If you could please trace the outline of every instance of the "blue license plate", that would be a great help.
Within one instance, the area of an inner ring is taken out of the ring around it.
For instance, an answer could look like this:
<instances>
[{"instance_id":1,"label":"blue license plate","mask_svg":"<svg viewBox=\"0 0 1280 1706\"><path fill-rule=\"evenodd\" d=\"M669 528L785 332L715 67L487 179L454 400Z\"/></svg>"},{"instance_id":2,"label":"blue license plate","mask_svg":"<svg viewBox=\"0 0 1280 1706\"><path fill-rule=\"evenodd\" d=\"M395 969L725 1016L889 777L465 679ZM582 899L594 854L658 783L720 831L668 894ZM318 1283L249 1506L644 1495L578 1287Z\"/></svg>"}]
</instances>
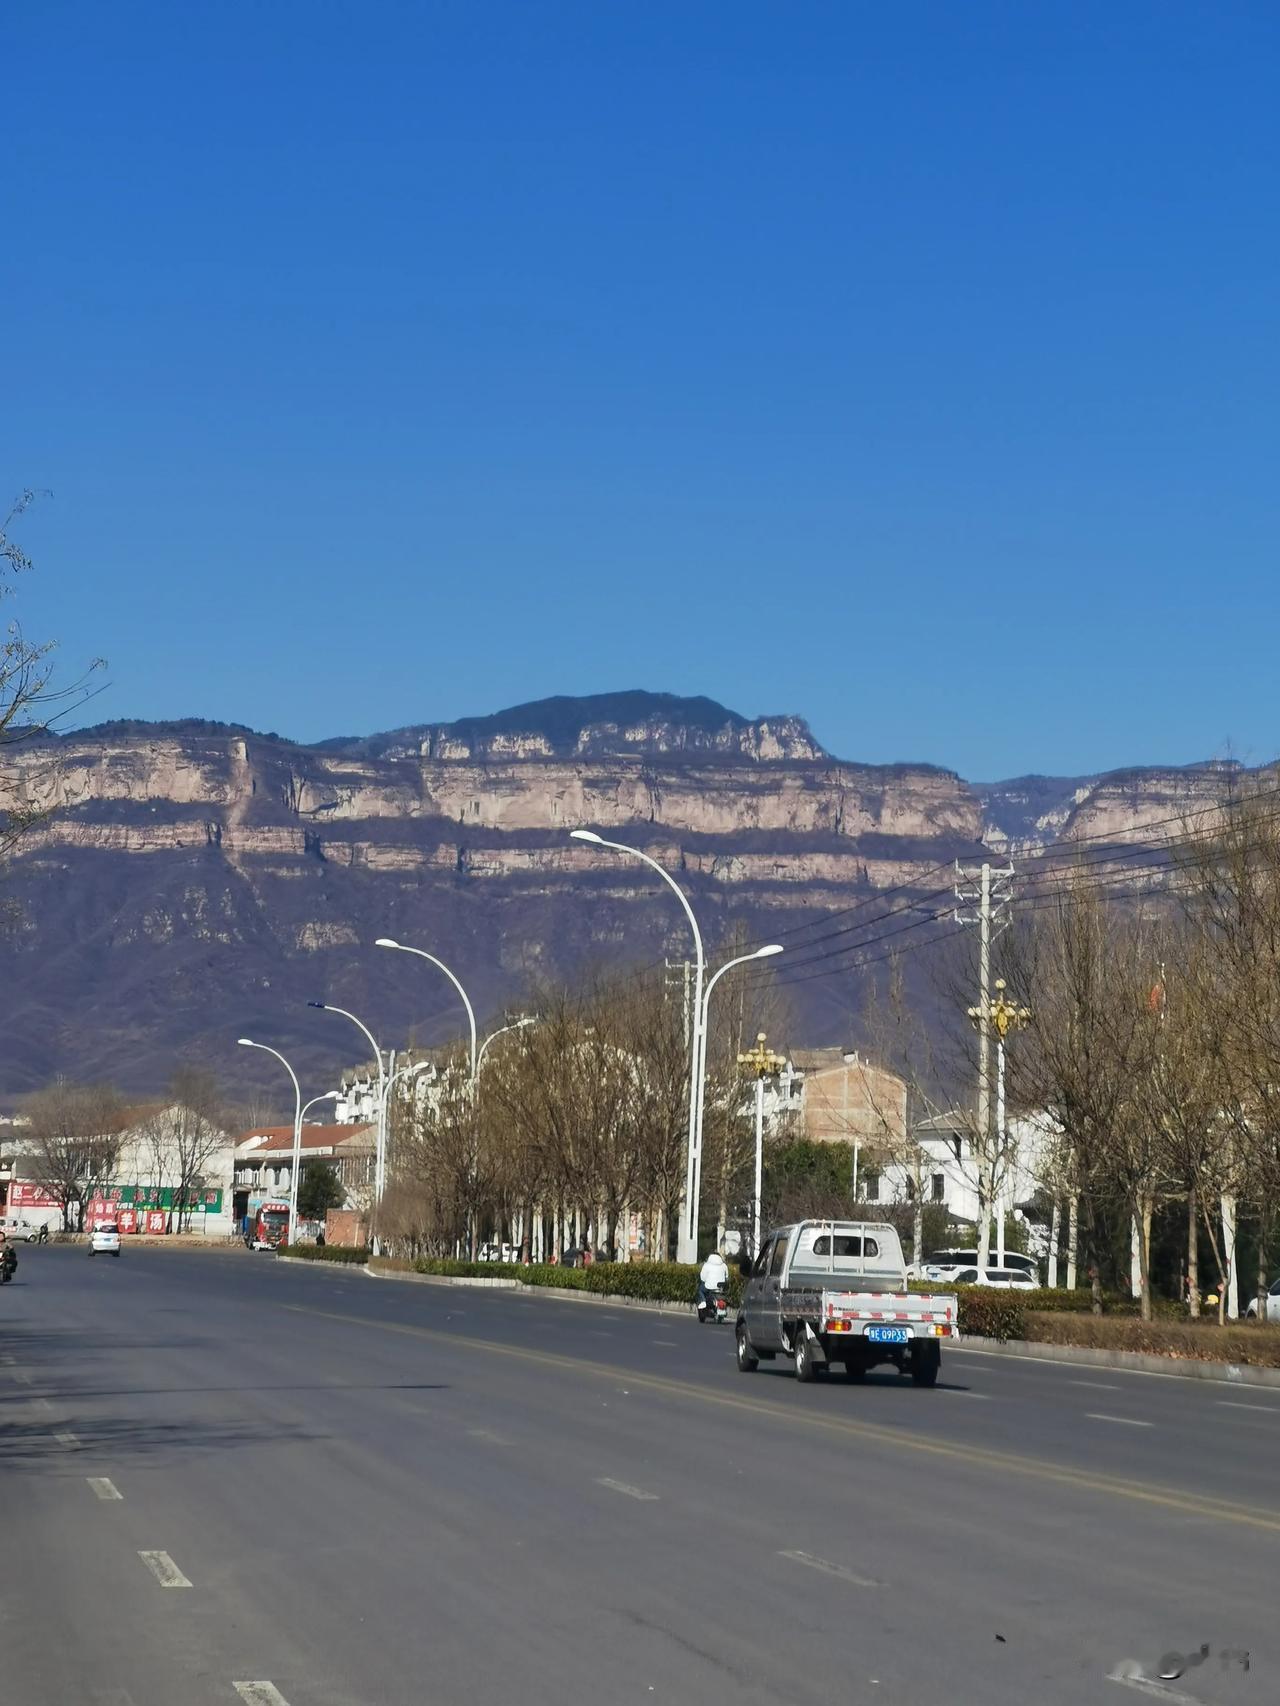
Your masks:
<instances>
[{"instance_id":1,"label":"blue license plate","mask_svg":"<svg viewBox=\"0 0 1280 1706\"><path fill-rule=\"evenodd\" d=\"M865 1336L871 1341L881 1343L907 1343L910 1335L905 1327L889 1326L873 1326L867 1328Z\"/></svg>"}]
</instances>

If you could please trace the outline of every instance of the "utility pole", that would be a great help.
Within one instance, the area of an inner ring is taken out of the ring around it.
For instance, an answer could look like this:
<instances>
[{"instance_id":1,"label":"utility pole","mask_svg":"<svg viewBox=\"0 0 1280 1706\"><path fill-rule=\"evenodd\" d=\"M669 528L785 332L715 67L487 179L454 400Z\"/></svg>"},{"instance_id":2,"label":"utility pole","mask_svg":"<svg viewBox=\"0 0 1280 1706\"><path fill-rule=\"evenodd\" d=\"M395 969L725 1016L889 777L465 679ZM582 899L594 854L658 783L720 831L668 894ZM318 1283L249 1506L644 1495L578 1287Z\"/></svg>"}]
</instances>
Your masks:
<instances>
[{"instance_id":1,"label":"utility pole","mask_svg":"<svg viewBox=\"0 0 1280 1706\"><path fill-rule=\"evenodd\" d=\"M1014 875L1012 865L996 871L985 860L978 871L965 870L957 860L955 895L961 905L977 903L977 914L955 911L956 923L979 926L979 999L977 1007L968 1011L978 1030L978 1078L976 1142L978 1213L978 1263L980 1271L985 1268L990 1247L990 1226L992 1202L990 1045L991 1028L990 997L990 953L992 937L1008 923L1005 911L1011 896L1003 885Z\"/></svg>"}]
</instances>

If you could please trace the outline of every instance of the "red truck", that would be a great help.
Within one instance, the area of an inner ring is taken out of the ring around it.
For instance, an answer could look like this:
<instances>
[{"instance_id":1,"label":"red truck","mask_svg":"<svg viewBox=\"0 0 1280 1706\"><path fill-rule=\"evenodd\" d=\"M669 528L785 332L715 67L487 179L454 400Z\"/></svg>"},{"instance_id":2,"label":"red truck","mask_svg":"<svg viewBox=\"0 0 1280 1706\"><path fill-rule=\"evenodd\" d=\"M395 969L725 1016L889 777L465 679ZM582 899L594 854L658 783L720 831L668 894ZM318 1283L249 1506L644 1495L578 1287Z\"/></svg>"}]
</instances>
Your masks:
<instances>
[{"instance_id":1,"label":"red truck","mask_svg":"<svg viewBox=\"0 0 1280 1706\"><path fill-rule=\"evenodd\" d=\"M289 1201L282 1199L265 1199L252 1215L245 1236L246 1246L252 1250L279 1250L288 1243L290 1215Z\"/></svg>"}]
</instances>

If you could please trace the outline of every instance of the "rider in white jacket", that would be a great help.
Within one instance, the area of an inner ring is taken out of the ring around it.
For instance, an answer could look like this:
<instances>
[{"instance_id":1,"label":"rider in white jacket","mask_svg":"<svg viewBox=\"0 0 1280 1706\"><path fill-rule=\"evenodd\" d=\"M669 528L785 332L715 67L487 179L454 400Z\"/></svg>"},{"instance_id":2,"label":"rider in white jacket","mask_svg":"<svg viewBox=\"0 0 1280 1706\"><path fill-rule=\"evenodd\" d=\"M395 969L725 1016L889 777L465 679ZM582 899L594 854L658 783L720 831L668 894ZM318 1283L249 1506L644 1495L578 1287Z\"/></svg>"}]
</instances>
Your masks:
<instances>
[{"instance_id":1,"label":"rider in white jacket","mask_svg":"<svg viewBox=\"0 0 1280 1706\"><path fill-rule=\"evenodd\" d=\"M724 1288L728 1280L728 1268L723 1256L719 1251L713 1250L701 1267L698 1289L698 1302Z\"/></svg>"}]
</instances>

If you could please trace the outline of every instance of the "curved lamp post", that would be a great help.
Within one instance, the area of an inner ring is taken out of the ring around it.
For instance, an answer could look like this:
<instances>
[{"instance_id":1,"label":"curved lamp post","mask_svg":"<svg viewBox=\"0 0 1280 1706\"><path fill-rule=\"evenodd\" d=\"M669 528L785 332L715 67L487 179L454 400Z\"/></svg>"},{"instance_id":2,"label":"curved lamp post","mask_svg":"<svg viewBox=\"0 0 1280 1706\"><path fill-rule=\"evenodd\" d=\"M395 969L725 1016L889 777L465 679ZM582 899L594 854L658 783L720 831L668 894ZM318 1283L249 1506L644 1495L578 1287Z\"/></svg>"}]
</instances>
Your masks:
<instances>
[{"instance_id":1,"label":"curved lamp post","mask_svg":"<svg viewBox=\"0 0 1280 1706\"><path fill-rule=\"evenodd\" d=\"M269 1053L283 1064L293 1083L295 1094L295 1111L291 1160L289 1243L296 1237L297 1217L297 1193L301 1154L302 1105L300 1087L296 1073L284 1055L274 1048L243 1037L238 1040L238 1046L245 1046Z\"/></svg>"},{"instance_id":2,"label":"curved lamp post","mask_svg":"<svg viewBox=\"0 0 1280 1706\"><path fill-rule=\"evenodd\" d=\"M375 942L377 946L410 953L426 959L444 973L454 986L463 1001L468 1016L470 1031L470 1079L474 1085L478 1066L476 1020L473 1006L462 983L448 966L437 957L424 950L406 945L390 938L380 938Z\"/></svg>"},{"instance_id":3,"label":"curved lamp post","mask_svg":"<svg viewBox=\"0 0 1280 1706\"><path fill-rule=\"evenodd\" d=\"M324 1002L310 1001L306 1005L317 1010L336 1013L352 1022L364 1035L372 1048L378 1073L379 1090L376 1138L375 1191L374 1210L375 1216L382 1192L385 1172L385 1143L386 1074L381 1049L369 1028L351 1012ZM379 1250L376 1230L374 1235L375 1253Z\"/></svg>"}]
</instances>

